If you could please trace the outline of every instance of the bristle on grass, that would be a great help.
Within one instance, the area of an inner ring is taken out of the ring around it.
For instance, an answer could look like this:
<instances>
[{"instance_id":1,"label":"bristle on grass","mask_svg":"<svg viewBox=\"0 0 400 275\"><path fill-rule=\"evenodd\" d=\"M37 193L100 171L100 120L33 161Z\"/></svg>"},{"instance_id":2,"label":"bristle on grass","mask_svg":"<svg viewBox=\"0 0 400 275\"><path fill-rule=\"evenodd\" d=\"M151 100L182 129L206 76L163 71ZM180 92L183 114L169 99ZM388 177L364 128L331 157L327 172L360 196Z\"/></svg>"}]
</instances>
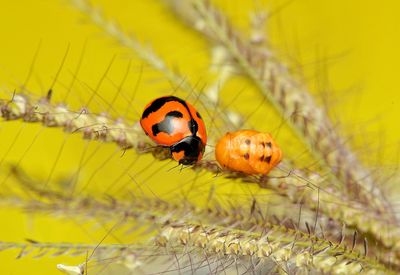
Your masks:
<instances>
[{"instance_id":1,"label":"bristle on grass","mask_svg":"<svg viewBox=\"0 0 400 275\"><path fill-rule=\"evenodd\" d=\"M246 75L251 78L258 87L260 92L271 101L283 117L288 117L296 133L309 145L310 149L325 168L329 168L337 178L338 189L349 194L355 199L361 201L366 207L380 215L385 215L397 223L390 204L369 171L360 164L355 155L351 152L333 126L324 110L316 104L304 85L289 73L287 67L271 54L271 49L254 47L250 41L246 41L231 25L224 15L207 0L193 0L184 3L180 1L166 1L174 3L176 13L193 27L210 38L213 42L223 47L230 55L233 62ZM183 4L178 9L177 3Z\"/></svg>"},{"instance_id":2,"label":"bristle on grass","mask_svg":"<svg viewBox=\"0 0 400 275\"><path fill-rule=\"evenodd\" d=\"M27 183L27 180L20 180L21 187L32 195L27 199L11 196L7 204L20 208L29 213L44 213L61 218L73 217L76 219L81 217L83 222L95 221L100 223L117 222L118 226L113 226L114 231L120 228L129 228L125 231L131 233L139 229L149 234L154 234L167 225L182 223L193 223L210 224L223 228L233 229L256 234L269 234L268 232L280 232L297 240L307 239L311 242L323 243L330 246L348 248L349 254L354 252L361 257L367 257L368 246L365 238L363 245L357 245L357 230L352 235L348 234L330 221L326 222L320 217L319 224L326 228L325 233L320 234L305 221L306 228L302 230L299 220L297 225L279 220L273 215L260 212L262 207L254 199L250 208L243 206L235 206L234 202L225 201L225 207L215 201L210 201L205 208L199 208L188 201L172 203L156 198L139 197L135 196L130 199L117 199L110 197L103 199L91 197L72 197L49 188L45 193L34 185L42 186L38 183L32 182ZM400 269L400 265L394 258L391 250L373 250L368 257L373 258L392 269ZM340 239L335 236L337 231L340 231ZM5 197L1 202L5 203Z\"/></svg>"},{"instance_id":3,"label":"bristle on grass","mask_svg":"<svg viewBox=\"0 0 400 275\"><path fill-rule=\"evenodd\" d=\"M220 66L218 81L215 84L211 85L204 91L191 84L186 77L179 74L175 71L168 67L165 61L155 53L152 49L141 44L135 37L124 32L117 23L104 17L100 8L92 5L86 0L70 0L72 5L86 16L106 34L114 39L120 44L130 49L142 60L156 70L162 73L166 80L189 95L194 94L208 110L215 110L217 115L224 123L218 126L223 132L235 129L242 123L241 116L231 110L219 110L216 104L219 102L218 97L218 87L229 78L233 70L229 65ZM220 49L217 46L214 50L213 61L213 65L224 64L226 55L221 53Z\"/></svg>"},{"instance_id":4,"label":"bristle on grass","mask_svg":"<svg viewBox=\"0 0 400 275\"><path fill-rule=\"evenodd\" d=\"M289 199L295 204L301 202L308 208L320 211L324 215L337 221L355 227L364 234L370 234L385 247L390 248L400 249L400 238L399 230L394 221L376 213L367 211L364 205L344 195L339 195L328 187L324 189L319 187L326 179L316 173L308 174L301 171L293 171L290 175L283 177L275 176L263 177L254 177L227 171L222 174L227 177L239 179L244 182L259 184L263 188L268 188ZM44 99L33 101L26 95L14 94L12 100L0 100L0 108L2 117L7 120L21 119L27 122L37 122L49 127L60 127L71 133L83 133L84 138L91 140L98 140L108 142L114 142L124 149L133 148L139 153L152 153L157 158L162 160L168 157L165 152L158 147L154 147L137 124L131 126L120 120L113 120L103 114L98 115L90 113L86 110L79 112L72 112L64 105L54 105ZM204 161L192 166L193 170L204 169L216 174L221 171L215 161Z\"/></svg>"},{"instance_id":5,"label":"bristle on grass","mask_svg":"<svg viewBox=\"0 0 400 275\"><path fill-rule=\"evenodd\" d=\"M311 97L304 85L290 75L285 65L277 60L270 49L256 45L251 41L244 40L230 24L224 16L207 1L198 0L184 2L180 1L168 1L174 7L175 11L195 28L210 37L220 51L224 49L234 62L226 62L231 69L235 65L251 78L259 87L261 92L280 110L284 117L290 117L293 125L300 137L308 141L311 151L315 153L317 159L323 159L323 167L331 169L338 179L326 181L327 191L336 186L335 196L342 199L342 204L353 211L343 210L345 206L336 206L327 211L321 206L321 212L326 212L334 214L365 233L371 232L378 239L382 239L386 247L398 246L397 237L397 231L390 228L397 228L397 219L393 214L391 206L367 170L361 166L353 153L346 147L333 127L323 109L318 106ZM207 107L214 108L213 98L194 90L186 80L168 68L162 59L157 56L154 52L140 44L135 38L124 33L117 24L105 18L98 8L91 5L85 0L73 0L73 5L87 16L107 34L115 39L121 44L131 49L143 60L164 74L170 81L184 90L198 95ZM374 212L373 216L381 220L371 219L376 226L362 219L352 217L366 217L365 212ZM387 228L387 226L382 227L380 221L391 224L387 232L396 232L380 237L380 228ZM223 119L235 128L236 123L229 118ZM356 204L355 208L352 201L362 201ZM219 115L225 116L223 111ZM281 187L287 185L280 183ZM354 212L360 213L354 216Z\"/></svg>"},{"instance_id":6,"label":"bristle on grass","mask_svg":"<svg viewBox=\"0 0 400 275\"><path fill-rule=\"evenodd\" d=\"M359 254L339 245L334 245L317 239L307 237L307 235L300 236L287 232L276 231L274 227L263 235L257 234L231 229L201 224L172 224L166 226L155 240L158 245L170 249L175 249L180 246L185 247L196 247L202 250L206 253L214 253L222 255L230 255L234 257L270 258L276 263L295 264L297 268L301 268L306 267L310 269L314 269L320 272L338 274L344 273L349 274L356 274L363 271L367 274L374 274L383 273L387 274L394 273L373 260L365 258Z\"/></svg>"}]
</instances>

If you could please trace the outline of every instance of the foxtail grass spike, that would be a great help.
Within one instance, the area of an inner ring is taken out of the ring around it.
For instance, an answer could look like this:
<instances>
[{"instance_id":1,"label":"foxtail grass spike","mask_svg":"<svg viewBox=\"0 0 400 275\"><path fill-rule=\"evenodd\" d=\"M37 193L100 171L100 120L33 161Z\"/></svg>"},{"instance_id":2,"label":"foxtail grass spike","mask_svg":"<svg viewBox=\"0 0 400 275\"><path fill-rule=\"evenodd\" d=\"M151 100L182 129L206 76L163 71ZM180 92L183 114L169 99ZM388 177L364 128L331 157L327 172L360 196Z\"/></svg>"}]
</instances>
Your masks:
<instances>
[{"instance_id":1,"label":"foxtail grass spike","mask_svg":"<svg viewBox=\"0 0 400 275\"><path fill-rule=\"evenodd\" d=\"M396 219L392 212L392 208L382 191L368 170L363 167L352 152L348 149L343 140L334 128L324 110L316 104L304 85L295 79L289 72L286 66L274 57L269 49L262 51L241 37L221 12L214 8L208 0L193 0L186 2L178 1L166 1L174 4L175 11L195 28L209 37L215 43L224 47L238 67L255 82L264 96L268 98L284 117L291 118L290 123L301 138L310 146L311 152L315 153L317 159L322 161L323 167L329 167L344 188L345 192L351 194L353 198L362 201L365 206L372 206L371 211L375 211L380 215L389 215L391 219Z\"/></svg>"},{"instance_id":2,"label":"foxtail grass spike","mask_svg":"<svg viewBox=\"0 0 400 275\"><path fill-rule=\"evenodd\" d=\"M319 240L315 237L292 235L288 232L282 232L273 228L263 235L244 231L202 224L186 224L179 223L175 224L166 225L155 240L156 244L167 249L173 249L180 246L189 248L194 246L207 253L215 253L221 255L230 255L234 257L251 257L256 259L269 258L273 259L277 264L282 263L295 263L297 268L303 268L314 269L319 272L337 274L357 274L361 272L368 274L395 274L392 270L388 269L374 260L364 257L359 254L344 247Z\"/></svg>"},{"instance_id":3,"label":"foxtail grass spike","mask_svg":"<svg viewBox=\"0 0 400 275\"><path fill-rule=\"evenodd\" d=\"M361 251L357 254L366 256L368 247L365 240L363 246L357 246L356 242L357 234L346 237L345 226L341 229L330 221L325 222L320 217L319 224L326 228L326 234L318 235L314 227L312 230L307 220L305 223L307 231L291 224L285 224L271 216L266 216L258 212L261 207L254 198L250 209L240 206L233 207L227 200L228 207L223 207L216 202L210 202L205 209L197 207L186 201L182 206L182 203L173 203L157 199L137 197L128 201L111 198L104 200L88 197L71 197L50 189L45 194L35 187L33 183L27 185L26 181L21 181L22 186L26 191L30 191L37 195L37 199L33 200L12 199L8 204L16 206L30 213L49 213L58 217L83 217L88 221L93 220L106 222L119 220L118 227L128 226L142 221L146 228L146 232L158 232L160 226L177 223L196 223L211 224L216 226L263 234L272 230L284 233L288 236L295 236L300 239L307 238L314 242L323 242L340 247L351 247L350 252ZM389 250L377 250L370 257L377 257L384 265L388 264L387 259L393 258L393 253ZM394 268L400 265L395 259L388 265ZM335 236L339 230L340 238Z\"/></svg>"},{"instance_id":4,"label":"foxtail grass spike","mask_svg":"<svg viewBox=\"0 0 400 275\"><path fill-rule=\"evenodd\" d=\"M165 78L178 87L189 94L196 94L204 105L210 110L214 110L218 101L218 97L212 91L214 87L210 87L207 92L203 92L192 86L186 78L180 75L169 68L161 57L157 56L154 51L144 46L132 36L128 35L114 22L106 19L99 8L93 6L86 0L70 0L73 7L80 11L90 19L93 23L99 27L108 35L124 46L132 50L141 59L155 69L163 74ZM241 116L232 111L221 111L217 110L217 114L225 123L220 126L226 131L234 129L241 123L241 119L236 119ZM217 86L223 83L230 75L230 66L226 65L221 75ZM217 57L216 63L227 63L220 59L221 53Z\"/></svg>"},{"instance_id":5,"label":"foxtail grass spike","mask_svg":"<svg viewBox=\"0 0 400 275\"><path fill-rule=\"evenodd\" d=\"M244 182L257 183L263 188L270 188L279 194L288 198L294 203L304 202L306 206L314 210L318 208L321 213L338 221L355 227L364 234L371 234L377 240L383 243L385 247L400 250L400 230L393 220L387 219L374 212L368 212L362 203L337 195L331 188L321 189L319 193L313 186L317 186L326 179L315 173L307 175L300 171L293 171L292 176L284 177L262 177L258 178L245 176L240 174L224 172L225 177L239 178ZM150 150L147 139L137 124L130 126L121 120L113 120L104 115L92 114L86 111L78 112L72 112L64 105L53 105L44 99L34 102L28 96L20 94L14 94L12 100L0 100L0 109L2 117L7 120L21 119L28 122L37 122L49 127L62 127L68 132L73 133L82 132L85 139L114 142L123 148L133 148L139 153L147 153L152 152L157 159L164 159L168 157L165 151L155 148ZM195 169L205 169L214 173L219 173L220 169L214 161L205 160L191 167Z\"/></svg>"}]
</instances>

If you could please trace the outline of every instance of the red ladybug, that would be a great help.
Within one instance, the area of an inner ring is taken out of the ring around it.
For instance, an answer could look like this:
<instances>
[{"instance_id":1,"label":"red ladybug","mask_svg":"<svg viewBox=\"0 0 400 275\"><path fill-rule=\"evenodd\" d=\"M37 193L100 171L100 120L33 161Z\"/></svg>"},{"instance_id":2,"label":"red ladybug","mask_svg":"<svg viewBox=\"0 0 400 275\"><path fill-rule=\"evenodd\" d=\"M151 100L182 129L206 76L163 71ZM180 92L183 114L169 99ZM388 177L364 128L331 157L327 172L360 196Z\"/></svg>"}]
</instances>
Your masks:
<instances>
[{"instance_id":1,"label":"red ladybug","mask_svg":"<svg viewBox=\"0 0 400 275\"><path fill-rule=\"evenodd\" d=\"M227 168L231 170L248 174L266 174L280 162L282 158L282 153L280 149L273 139L271 135L267 133L263 133L252 130L241 130L231 133L226 133L218 142L216 146L215 153L216 159L222 167Z\"/></svg>"},{"instance_id":2,"label":"red ladybug","mask_svg":"<svg viewBox=\"0 0 400 275\"><path fill-rule=\"evenodd\" d=\"M207 140L206 128L200 115L193 106L184 100L174 96L165 96L156 99L149 103L144 109L140 123L146 134L154 141L158 144L165 147L169 147L173 158L181 164L186 165L194 164L202 158L205 148Z\"/></svg>"}]
</instances>

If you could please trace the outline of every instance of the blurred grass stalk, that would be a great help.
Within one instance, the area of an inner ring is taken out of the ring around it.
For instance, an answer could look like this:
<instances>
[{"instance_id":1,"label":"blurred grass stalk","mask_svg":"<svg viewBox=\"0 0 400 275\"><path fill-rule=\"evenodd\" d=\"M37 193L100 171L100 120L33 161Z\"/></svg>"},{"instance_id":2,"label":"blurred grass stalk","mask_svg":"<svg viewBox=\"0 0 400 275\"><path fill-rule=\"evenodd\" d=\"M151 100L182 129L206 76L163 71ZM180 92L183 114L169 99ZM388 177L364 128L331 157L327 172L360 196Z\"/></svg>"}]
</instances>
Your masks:
<instances>
[{"instance_id":1,"label":"blurred grass stalk","mask_svg":"<svg viewBox=\"0 0 400 275\"><path fill-rule=\"evenodd\" d=\"M322 252L334 251L328 253L329 257L343 251L342 257L344 261L364 262L368 247L364 244L364 256L358 252L353 253L355 242L350 250L342 245L344 238L340 239L338 243L325 240L325 236L317 237L316 232L303 233L299 228L288 228L275 222L270 223L268 218L265 222L265 217L252 214L247 218L249 210L231 209L221 210L215 205L204 212L191 206L172 205L159 201L152 202L144 197L125 206L114 201L111 206L95 200L90 200L78 197L68 197L62 194L36 187L31 181L23 181L20 177L18 181L24 184L23 190L33 192L40 197L48 199L48 204L32 201L23 201L11 204L20 204L26 211L43 212L67 216L84 216L99 219L116 220L115 213L124 218L125 222L143 220L144 224L151 225L157 219L156 223L162 228L173 222L190 225L195 221L211 225L222 224L227 229L236 227L236 222L240 219L240 226L250 229L254 232L277 230L284 235L291 234L295 241L307 239L311 242L309 247L315 247L314 242L325 248ZM40 123L48 127L60 127L71 133L82 132L84 138L91 140L98 140L106 142L115 142L124 149L133 148L139 153L147 153L152 152L158 159L165 159L164 153L145 149L148 145L142 131L126 124L121 120L114 121L103 115L98 115L81 111L75 112L70 110L64 105L53 105L45 98L34 102L26 95L14 94L12 100L0 101L0 108L3 118L9 120L22 119L27 122ZM308 186L304 184L304 178L311 182L324 181L318 174L307 175L297 171L294 176L289 176L285 178L269 178L266 186L280 194L289 198L295 203L301 202L315 211L321 211L319 219L323 218L322 213L334 219L343 220L348 226L361 224L366 228L361 228L361 232L371 226L376 231L383 229L375 226L380 224L372 221L376 218L363 211L363 207L352 202L347 202L350 207L343 206L341 198L337 198L334 193L322 191L318 194ZM213 162L205 161L192 168L197 169L205 169L214 173L218 172L218 166ZM225 173L225 176L242 179L243 181L264 184L254 177L244 177L240 175ZM304 249L296 252L292 251L289 259L303 257ZM367 261L371 269L381 269L380 264ZM384 256L387 252L370 251L370 255L382 252ZM168 242L173 244L176 239L168 237ZM20 174L15 167L12 173L16 175ZM286 242L280 248L288 247L290 243ZM320 266L319 270L326 270L328 266ZM320 262L325 265L333 262L329 261ZM341 229L329 229L336 232ZM172 220L166 221L167 216ZM339 268L335 264L332 268ZM51 247L50 243L44 246ZM308 246L302 246L305 250ZM391 257L389 252L387 259Z\"/></svg>"},{"instance_id":2,"label":"blurred grass stalk","mask_svg":"<svg viewBox=\"0 0 400 275\"><path fill-rule=\"evenodd\" d=\"M133 127L127 124L121 119L113 120L104 115L98 115L82 110L77 112L68 109L64 104L58 105L53 105L45 98L34 102L27 95L14 94L13 99L0 101L0 109L3 118L9 120L22 119L27 122L41 123L48 127L60 127L70 133L82 133L85 139L116 143L124 150L132 148L138 153L152 153L156 158L161 160L166 158L165 152L156 148L148 149L150 145L143 133L137 124ZM365 212L365 206L359 202L350 200L337 194L334 189L326 188L317 192L314 188L327 180L317 173L309 174L295 169L293 175L283 178L274 176L257 178L244 176L239 174L226 172L223 174L227 177L239 178L246 182L252 182L260 185L260 187L273 190L282 196L289 198L294 204L303 203L305 207L309 208L315 211L320 211L320 215L325 215L348 225L356 227L360 232L369 233L375 236L382 234L379 239L386 247L390 247L394 239L398 237L398 229L393 223L383 224L379 216L372 212ZM196 169L204 169L217 174L219 169L215 162L205 160L191 168Z\"/></svg>"},{"instance_id":3,"label":"blurred grass stalk","mask_svg":"<svg viewBox=\"0 0 400 275\"><path fill-rule=\"evenodd\" d=\"M290 118L290 123L299 136L310 146L310 150L322 163L321 167L329 167L338 180L336 188L344 194L349 194L350 197L360 201L380 215L388 215L391 220L395 218L392 209L375 180L371 177L371 173L361 166L353 153L346 147L344 142L336 132L325 112L321 107L317 105L303 84L297 81L288 71L287 67L271 54L271 50L267 48L262 49L252 46L250 41L243 39L221 12L214 8L208 0L194 0L188 1L172 0L165 0L171 3L177 15L181 16L191 26L210 38L211 42L223 46L231 57L231 62L241 69L242 73L250 77L259 88L260 93L267 97L284 117Z\"/></svg>"},{"instance_id":4,"label":"blurred grass stalk","mask_svg":"<svg viewBox=\"0 0 400 275\"><path fill-rule=\"evenodd\" d=\"M259 87L259 91L270 101L285 118L290 118L289 123L300 137L308 144L310 150L321 163L321 167L330 169L335 178L327 181L329 191L333 186L337 195L342 197L344 201L356 201L361 203L364 212L371 211L375 213L374 223L388 223L393 224L392 230L388 231L391 236L384 241L387 246L399 249L398 224L397 218L390 203L385 197L377 180L373 178L372 173L362 166L340 136L335 130L324 110L316 104L304 84L299 82L279 60L265 44L263 48L252 45L251 41L244 39L223 14L219 11L207 0L192 0L188 1L172 0L165 0L180 17L192 27L209 38L211 42L225 48L231 57L231 63L240 69L242 73L248 76ZM369 230L378 241L381 237L381 225ZM362 222L356 224L365 233ZM342 222L347 222L345 217Z\"/></svg>"},{"instance_id":5,"label":"blurred grass stalk","mask_svg":"<svg viewBox=\"0 0 400 275\"><path fill-rule=\"evenodd\" d=\"M146 258L140 255L161 255L157 245L168 255L181 254L188 250L194 255L206 253L210 259L217 257L234 257L239 262L250 262L256 267L275 263L284 266L289 262L304 272L311 268L320 272L328 272L339 273L345 271L349 274L365 271L372 274L392 272L374 257L368 256L368 247L365 239L363 253L356 246L355 238L350 245L343 239L329 241L313 232L304 233L297 228L293 228L277 223L268 221L268 217L264 217L254 214L248 216L249 210L243 207L225 208L216 204L205 209L199 208L187 202L179 205L157 199L133 197L129 202L111 198L101 201L97 198L85 197L70 197L64 193L49 189L44 192L39 189L40 183L35 183L23 176L19 181L30 196L29 202L18 198L10 198L8 204L22 207L29 213L49 213L56 217L82 217L86 223L92 220L106 224L112 221L119 221L111 227L114 233L119 230L132 231L140 228L146 232L156 234L154 240L157 246L125 245L115 244L101 245L92 245L65 243L41 243L31 240L25 244L6 242L0 243L0 249L20 249L19 257L31 255L36 258L68 254L78 256L92 250L88 260L101 261L108 259L115 262L126 262L124 258L135 256L132 271ZM15 176L21 177L21 173L16 166ZM85 268L85 262L74 268Z\"/></svg>"},{"instance_id":6,"label":"blurred grass stalk","mask_svg":"<svg viewBox=\"0 0 400 275\"><path fill-rule=\"evenodd\" d=\"M317 238L315 230L306 232L299 228L290 228L275 222L262 220L266 217L256 217L252 215L246 220L245 215L239 216L243 225L250 224L247 231L237 230L237 214L231 208L219 212L214 208L202 210L148 201L144 198L128 207L137 211L135 219L157 208L157 212L148 214L145 219L149 225L157 218L160 232L157 242L164 247L184 249L189 247L218 256L234 255L238 257L245 256L255 256L272 257L278 262L291 262L300 268L314 268L320 271L353 273L366 270L372 273L387 272L397 264L397 260L390 261L393 251L396 257L400 247L398 223L388 202L377 184L339 137L323 110L317 106L305 87L289 74L287 69L270 52L268 48L255 47L235 30L220 12L207 1L197 0L183 1L165 1L191 26L207 36L218 46L223 47L230 58L230 64L237 67L257 84L261 93L271 101L284 117L290 117L291 124L299 136L309 145L309 149L321 163L321 167L331 169L335 177L327 180L317 173L309 175L298 172L284 179L265 178L257 179L226 172L226 176L256 183L265 188L269 188L290 199L293 204L300 202L313 211L355 228L378 244L368 255L368 243L364 241L364 253L360 253L354 237L350 243L342 236L339 241L334 242L323 236ZM15 94L11 100L0 101L1 114L6 120L21 119L28 122L38 122L50 127L62 127L70 133L83 132L85 138L115 142L124 148L135 148L140 154L146 147L146 141L140 129L128 126L121 120L114 121L103 115L90 114L83 111L73 112L63 105L53 105L46 99L35 101L24 95ZM208 108L217 108L219 119L227 123L226 129L235 129L238 123L218 107L217 96L196 91L184 78L170 70L160 58L133 38L126 35L113 23L105 19L97 8L90 5L84 0L72 0L73 4L108 34L124 45L134 50L139 57L164 74L167 79L189 93L195 93ZM62 201L74 202L76 213L104 219L106 212L115 213L116 209L103 208L96 202L79 204L80 198L69 198L61 197ZM28 202L22 202L22 206L39 211L40 207L58 213L71 211L62 203L63 208L57 208L58 196L48 197L31 187L42 200L44 195L52 204L37 203L36 208ZM192 168L213 171L219 170L215 164L206 161ZM318 193L303 182L310 182L318 185ZM121 208L116 211L127 215L126 208ZM268 253L261 254L264 245ZM168 222L164 219L173 216ZM222 227L217 224L225 221ZM100 216L97 211L104 210ZM260 222L262 228L256 228ZM156 157L162 159L159 155L155 152Z\"/></svg>"},{"instance_id":7,"label":"blurred grass stalk","mask_svg":"<svg viewBox=\"0 0 400 275\"><path fill-rule=\"evenodd\" d=\"M383 243L385 247L399 249L400 245L398 223L391 206L380 189L379 183L371 176L370 172L361 165L334 129L324 110L316 104L303 84L298 82L294 77L289 74L287 68L272 54L271 49L256 47L241 37L224 16L207 1L199 0L188 1L168 0L166 1L180 17L192 27L209 37L213 43L223 47L231 58L229 66L235 66L252 79L259 88L260 92L270 100L283 116L291 118L290 123L299 136L309 145L309 149L321 163L322 168L330 169L335 177L325 181L319 180L322 197L321 201L326 201L329 206L319 205L321 212L351 226L355 226L360 232L373 234L375 240ZM172 73L156 55L141 45L132 37L127 35L114 23L104 18L99 10L84 0L72 0L73 4L109 35L131 49L148 63L165 74L170 79L180 79L175 76L171 77ZM307 201L314 203L310 207L316 209L315 193L313 199ZM312 194L307 197L312 198Z\"/></svg>"}]
</instances>

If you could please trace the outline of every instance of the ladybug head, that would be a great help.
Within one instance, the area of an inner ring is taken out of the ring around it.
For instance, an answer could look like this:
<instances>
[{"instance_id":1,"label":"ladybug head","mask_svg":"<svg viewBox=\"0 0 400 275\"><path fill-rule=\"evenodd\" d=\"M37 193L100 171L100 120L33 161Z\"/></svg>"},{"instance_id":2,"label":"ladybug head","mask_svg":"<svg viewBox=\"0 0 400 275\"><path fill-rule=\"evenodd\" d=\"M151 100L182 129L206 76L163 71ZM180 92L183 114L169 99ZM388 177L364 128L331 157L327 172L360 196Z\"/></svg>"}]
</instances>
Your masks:
<instances>
[{"instance_id":1,"label":"ladybug head","mask_svg":"<svg viewBox=\"0 0 400 275\"><path fill-rule=\"evenodd\" d=\"M205 149L205 145L198 136L188 136L183 139L170 147L171 152L174 159L180 163L178 164L187 165L192 165L201 159Z\"/></svg>"}]
</instances>

